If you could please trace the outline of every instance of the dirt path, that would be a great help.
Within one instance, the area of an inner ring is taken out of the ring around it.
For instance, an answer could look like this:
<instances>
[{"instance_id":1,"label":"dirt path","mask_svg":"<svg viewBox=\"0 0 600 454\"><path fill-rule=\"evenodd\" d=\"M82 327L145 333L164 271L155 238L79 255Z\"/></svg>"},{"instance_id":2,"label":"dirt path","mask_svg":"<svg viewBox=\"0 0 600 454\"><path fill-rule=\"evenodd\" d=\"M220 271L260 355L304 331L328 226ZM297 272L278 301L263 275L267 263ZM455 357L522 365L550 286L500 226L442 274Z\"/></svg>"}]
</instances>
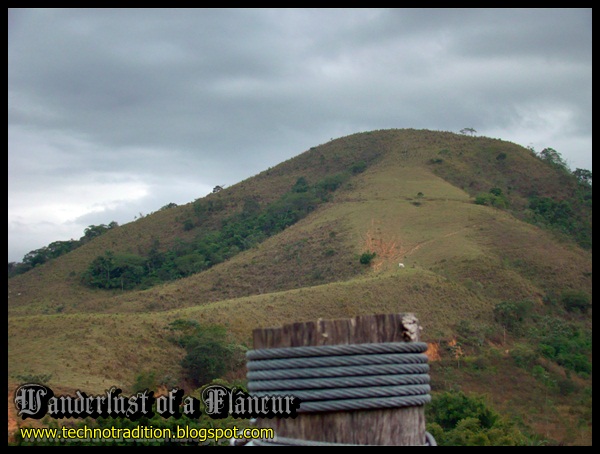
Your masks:
<instances>
[{"instance_id":1,"label":"dirt path","mask_svg":"<svg viewBox=\"0 0 600 454\"><path fill-rule=\"evenodd\" d=\"M464 227L456 231L448 233L444 235L419 243L412 248L406 252L404 256L407 257L415 252L425 245L431 243L440 239L449 237L460 233L468 229L470 229L477 226L476 224L473 225Z\"/></svg>"},{"instance_id":2,"label":"dirt path","mask_svg":"<svg viewBox=\"0 0 600 454\"><path fill-rule=\"evenodd\" d=\"M396 235L382 235L378 228L379 222L373 219L371 222L371 226L362 237L365 250L377 253L372 265L375 270L380 270L384 263L392 263L402 261L402 259L408 257L416 252L424 246L439 240L453 236L478 226L479 224L475 224L464 227L457 230L429 240L418 243L410 249L406 250L403 245L401 239Z\"/></svg>"}]
</instances>

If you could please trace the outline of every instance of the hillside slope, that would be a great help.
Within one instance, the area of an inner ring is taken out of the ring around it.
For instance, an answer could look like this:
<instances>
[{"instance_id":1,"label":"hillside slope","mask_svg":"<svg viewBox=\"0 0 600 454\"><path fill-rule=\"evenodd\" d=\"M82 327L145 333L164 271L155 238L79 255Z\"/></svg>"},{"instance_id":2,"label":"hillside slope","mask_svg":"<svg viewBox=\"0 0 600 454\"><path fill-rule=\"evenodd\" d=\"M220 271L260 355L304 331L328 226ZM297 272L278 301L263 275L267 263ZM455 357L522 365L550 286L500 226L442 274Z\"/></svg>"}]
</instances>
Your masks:
<instances>
[{"instance_id":1,"label":"hillside slope","mask_svg":"<svg viewBox=\"0 0 600 454\"><path fill-rule=\"evenodd\" d=\"M559 199L571 193L575 183L520 146L500 140L441 132L406 130L387 130L357 134L328 142L220 192L181 206L158 212L112 230L77 249L8 281L9 379L27 374L52 374L52 381L69 388L100 392L114 384L127 389L139 372L156 372L158 376L180 377L182 351L168 340L167 324L180 318L224 325L239 342L249 345L253 328L321 318L337 318L369 313L416 312L423 326L425 340L440 346L459 337L466 324L488 331L484 342L508 352L510 341L494 323L494 307L505 301L531 301L536 312L545 313L548 302L569 289L592 295L592 254L574 242L525 221L527 217L527 201L532 192ZM245 200L253 200L264 206L278 199L302 176L312 184L328 176L348 169L362 161L366 168L352 175L332 196L304 218L262 242L202 272L143 290L105 290L88 288L79 278L93 259L107 250L145 255L157 243L162 252L207 230L217 229L227 217L244 209ZM510 201L506 210L474 203L473 195L499 186ZM197 216L196 204L213 201L220 209ZM591 332L591 317L562 314ZM471 388L481 391L489 378L465 380ZM368 251L377 253L369 266L359 263L359 255ZM512 374L528 376L524 370L506 365ZM194 228L184 229L185 220L191 220Z\"/></svg>"}]
</instances>

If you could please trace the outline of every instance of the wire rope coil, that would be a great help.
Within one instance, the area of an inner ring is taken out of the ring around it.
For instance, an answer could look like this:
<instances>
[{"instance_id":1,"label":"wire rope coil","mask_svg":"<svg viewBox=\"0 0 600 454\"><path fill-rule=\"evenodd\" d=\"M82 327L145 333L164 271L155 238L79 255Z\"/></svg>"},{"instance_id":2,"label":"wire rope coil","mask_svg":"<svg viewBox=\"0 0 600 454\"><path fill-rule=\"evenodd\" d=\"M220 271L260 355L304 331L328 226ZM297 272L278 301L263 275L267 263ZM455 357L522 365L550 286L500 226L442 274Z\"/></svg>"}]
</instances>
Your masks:
<instances>
[{"instance_id":1,"label":"wire rope coil","mask_svg":"<svg viewBox=\"0 0 600 454\"><path fill-rule=\"evenodd\" d=\"M431 401L428 357L424 354L428 344L421 342L390 342L273 348L251 350L246 353L248 390L254 396L291 395L301 400L298 413L311 413L412 407L425 405ZM262 446L283 446L290 445L313 446L345 446L342 444L276 437L272 440L253 440L249 445ZM427 432L425 446L436 446L435 439Z\"/></svg>"}]
</instances>

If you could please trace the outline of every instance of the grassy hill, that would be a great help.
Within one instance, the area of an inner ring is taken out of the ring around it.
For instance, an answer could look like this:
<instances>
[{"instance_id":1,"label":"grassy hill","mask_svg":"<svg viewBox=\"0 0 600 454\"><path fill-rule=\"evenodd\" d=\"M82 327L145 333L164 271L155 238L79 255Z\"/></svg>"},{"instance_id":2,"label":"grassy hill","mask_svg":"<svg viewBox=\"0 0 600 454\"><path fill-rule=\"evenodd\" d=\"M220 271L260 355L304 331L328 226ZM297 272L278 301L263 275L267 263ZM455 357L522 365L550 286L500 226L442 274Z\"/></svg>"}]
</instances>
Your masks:
<instances>
[{"instance_id":1,"label":"grassy hill","mask_svg":"<svg viewBox=\"0 0 600 454\"><path fill-rule=\"evenodd\" d=\"M588 221L591 241L591 194L589 212L574 202L581 186L573 176L545 162L523 147L505 141L440 132L409 130L385 130L356 134L324 143L238 184L185 205L166 209L113 229L78 248L8 281L9 390L24 376L51 374L50 385L98 393L115 384L129 390L139 373L155 374L157 382L186 385L180 362L185 352L169 340L168 324L178 319L224 325L235 341L250 347L252 329L320 318L338 318L370 313L415 312L420 319L425 339L440 353L431 373L434 388L483 392L500 409L518 417L534 434L573 444L591 444L591 373L574 373L558 359L537 354L524 366L514 354L530 344L533 351L544 336L540 327L550 318L592 336L590 311L568 311L562 295L571 290L592 297L592 254L571 237L540 222L531 210L531 197L546 197L573 203L572 215L584 227ZM146 257L152 252L167 253L209 232L218 231L233 216L243 214L249 205L263 209L283 198L301 177L311 186L342 172L347 176L339 188L293 225L190 276L132 290L90 288L81 279L92 260L108 251ZM498 306L504 302L525 303L528 312L511 331L498 322ZM493 187L500 190L503 204L474 204L478 194L488 194ZM574 390L562 395L556 382L570 380ZM531 365L542 367L550 381L531 374ZM369 265L361 264L359 258L365 251L376 254ZM244 367L229 372L230 377L244 378Z\"/></svg>"}]
</instances>

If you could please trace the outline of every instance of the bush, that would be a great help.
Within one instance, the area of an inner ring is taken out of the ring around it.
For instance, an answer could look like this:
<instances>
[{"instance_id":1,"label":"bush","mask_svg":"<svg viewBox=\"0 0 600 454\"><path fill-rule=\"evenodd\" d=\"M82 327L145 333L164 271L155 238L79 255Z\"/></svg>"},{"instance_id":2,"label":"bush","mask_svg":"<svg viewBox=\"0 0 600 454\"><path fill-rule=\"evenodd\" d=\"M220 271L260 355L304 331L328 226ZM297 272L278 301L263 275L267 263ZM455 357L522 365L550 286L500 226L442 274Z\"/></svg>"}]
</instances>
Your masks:
<instances>
[{"instance_id":1,"label":"bush","mask_svg":"<svg viewBox=\"0 0 600 454\"><path fill-rule=\"evenodd\" d=\"M587 313L588 309L592 307L591 300L588 294L582 291L569 290L561 293L561 301L565 309L569 312L573 312L578 311L583 313Z\"/></svg>"},{"instance_id":2,"label":"bush","mask_svg":"<svg viewBox=\"0 0 600 454\"><path fill-rule=\"evenodd\" d=\"M508 206L508 202L501 189L499 188L493 188L487 193L482 193L477 195L475 199L475 204L481 205L492 206L498 208L505 208Z\"/></svg>"},{"instance_id":3,"label":"bush","mask_svg":"<svg viewBox=\"0 0 600 454\"><path fill-rule=\"evenodd\" d=\"M309 187L307 180L303 177L299 177L296 182L292 188L292 192L300 193L308 191Z\"/></svg>"},{"instance_id":4,"label":"bush","mask_svg":"<svg viewBox=\"0 0 600 454\"><path fill-rule=\"evenodd\" d=\"M467 395L461 391L448 391L433 396L431 404L426 407L427 429L434 437L438 445L443 446L514 446L525 445L527 441L526 437L511 423L490 407L481 396Z\"/></svg>"},{"instance_id":5,"label":"bush","mask_svg":"<svg viewBox=\"0 0 600 454\"><path fill-rule=\"evenodd\" d=\"M377 253L368 251L369 252L365 252L361 255L359 260L361 264L365 265L369 265L373 259L376 255L376 254Z\"/></svg>"},{"instance_id":6,"label":"bush","mask_svg":"<svg viewBox=\"0 0 600 454\"><path fill-rule=\"evenodd\" d=\"M199 386L208 383L214 379L220 378L227 372L241 365L244 359L244 351L243 347L230 341L225 328L219 325L201 325L192 320L188 321L179 319L169 324L171 330L177 332L176 336L172 338L173 342L185 349L187 353L181 362L182 367L186 370L189 379Z\"/></svg>"},{"instance_id":7,"label":"bush","mask_svg":"<svg viewBox=\"0 0 600 454\"><path fill-rule=\"evenodd\" d=\"M576 386L574 382L572 380L568 379L563 379L558 382L558 386L560 394L563 396L567 396L575 392L576 390Z\"/></svg>"},{"instance_id":8,"label":"bush","mask_svg":"<svg viewBox=\"0 0 600 454\"><path fill-rule=\"evenodd\" d=\"M527 369L533 366L537 360L538 356L537 352L529 345L517 344L510 352L511 357L517 366Z\"/></svg>"},{"instance_id":9,"label":"bush","mask_svg":"<svg viewBox=\"0 0 600 454\"><path fill-rule=\"evenodd\" d=\"M360 161L352 165L350 169L353 175L355 175L364 172L365 169L366 171L367 166L365 162L364 161Z\"/></svg>"},{"instance_id":10,"label":"bush","mask_svg":"<svg viewBox=\"0 0 600 454\"><path fill-rule=\"evenodd\" d=\"M154 372L142 372L135 376L135 380L132 386L133 393L143 392L144 390L148 390L152 391L156 389L156 380Z\"/></svg>"},{"instance_id":11,"label":"bush","mask_svg":"<svg viewBox=\"0 0 600 454\"><path fill-rule=\"evenodd\" d=\"M469 396L461 391L448 391L434 396L426 411L429 420L438 424L444 429L454 429L461 420L469 418L475 418L483 428L491 428L497 420L499 415L488 407L483 398L479 396Z\"/></svg>"},{"instance_id":12,"label":"bush","mask_svg":"<svg viewBox=\"0 0 600 454\"><path fill-rule=\"evenodd\" d=\"M336 191L343 183L347 181L350 175L345 172L341 172L336 174L327 176L318 182L315 186L316 193L319 197L323 198L325 194Z\"/></svg>"},{"instance_id":13,"label":"bush","mask_svg":"<svg viewBox=\"0 0 600 454\"><path fill-rule=\"evenodd\" d=\"M32 383L46 385L52 378L52 374L35 374L30 372L23 374L18 374L14 376L21 384L25 384Z\"/></svg>"},{"instance_id":14,"label":"bush","mask_svg":"<svg viewBox=\"0 0 600 454\"><path fill-rule=\"evenodd\" d=\"M592 370L591 356L592 350L592 335L591 330L584 330L574 325L566 323L563 320L550 317L542 317L536 323L535 330L532 330L532 339L536 341L538 345L538 352L546 358L557 363L567 369L584 376L591 374Z\"/></svg>"},{"instance_id":15,"label":"bush","mask_svg":"<svg viewBox=\"0 0 600 454\"><path fill-rule=\"evenodd\" d=\"M131 289L140 284L146 272L146 259L140 256L133 254L114 254L111 250L107 250L104 255L96 257L90 264L83 275L83 279L89 286L107 289L121 288L119 289Z\"/></svg>"},{"instance_id":16,"label":"bush","mask_svg":"<svg viewBox=\"0 0 600 454\"><path fill-rule=\"evenodd\" d=\"M514 332L519 332L523 321L529 314L533 305L531 301L511 302L508 301L497 304L494 308L494 319L509 331Z\"/></svg>"}]
</instances>

